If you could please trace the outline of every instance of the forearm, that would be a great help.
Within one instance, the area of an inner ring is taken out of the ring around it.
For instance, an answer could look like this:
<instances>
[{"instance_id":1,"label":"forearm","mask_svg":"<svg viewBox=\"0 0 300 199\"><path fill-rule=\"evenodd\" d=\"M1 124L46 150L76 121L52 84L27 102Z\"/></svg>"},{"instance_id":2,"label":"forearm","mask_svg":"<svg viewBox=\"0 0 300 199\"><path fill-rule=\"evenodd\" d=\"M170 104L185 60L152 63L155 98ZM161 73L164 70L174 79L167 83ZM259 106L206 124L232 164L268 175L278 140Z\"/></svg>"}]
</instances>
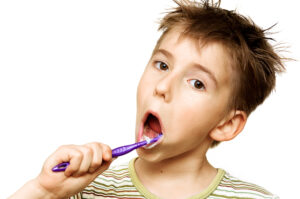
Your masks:
<instances>
[{"instance_id":1,"label":"forearm","mask_svg":"<svg viewBox=\"0 0 300 199\"><path fill-rule=\"evenodd\" d=\"M44 189L40 187L36 180L35 179L29 181L21 187L21 188L8 198L9 199L56 199L58 198L54 195L45 191Z\"/></svg>"}]
</instances>

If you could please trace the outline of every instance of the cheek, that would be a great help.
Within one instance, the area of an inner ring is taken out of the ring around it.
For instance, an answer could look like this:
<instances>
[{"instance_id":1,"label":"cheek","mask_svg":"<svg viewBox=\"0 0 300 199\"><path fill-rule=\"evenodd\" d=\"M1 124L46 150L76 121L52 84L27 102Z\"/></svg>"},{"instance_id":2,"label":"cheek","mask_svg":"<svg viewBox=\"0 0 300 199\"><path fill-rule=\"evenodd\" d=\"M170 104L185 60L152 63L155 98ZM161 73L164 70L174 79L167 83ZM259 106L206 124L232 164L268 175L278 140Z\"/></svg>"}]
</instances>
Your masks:
<instances>
[{"instance_id":1,"label":"cheek","mask_svg":"<svg viewBox=\"0 0 300 199\"><path fill-rule=\"evenodd\" d=\"M203 109L199 108L190 108L190 107L185 109L180 113L177 115L181 118L175 119L178 121L182 121L181 126L183 131L193 133L199 133L197 132L205 133L210 130L213 125L212 122L210 115Z\"/></svg>"},{"instance_id":2,"label":"cheek","mask_svg":"<svg viewBox=\"0 0 300 199\"><path fill-rule=\"evenodd\" d=\"M145 75L146 77L145 72L147 71L144 71L144 72L140 79L137 89L137 100L138 104L143 95L143 90L144 92L146 88L146 84L145 82L146 78Z\"/></svg>"},{"instance_id":3,"label":"cheek","mask_svg":"<svg viewBox=\"0 0 300 199\"><path fill-rule=\"evenodd\" d=\"M221 117L221 113L223 108L221 104L220 103L216 103L214 100L209 97L203 97L202 99L196 98L190 98L182 100L182 102L178 102L177 105L180 104L180 106L179 106L175 109L177 113L175 114L177 118L176 117L175 121L182 121L181 125L179 126L182 126L183 130L188 130L189 128L189 131L197 133L197 132L208 133L218 122Z\"/></svg>"},{"instance_id":4,"label":"cheek","mask_svg":"<svg viewBox=\"0 0 300 199\"><path fill-rule=\"evenodd\" d=\"M153 93L152 86L150 86L154 84L148 81L147 82L147 77L144 75L143 75L139 83L137 90L137 113L139 114L143 114L141 113L146 110L143 110L147 107L151 97Z\"/></svg>"},{"instance_id":5,"label":"cheek","mask_svg":"<svg viewBox=\"0 0 300 199\"><path fill-rule=\"evenodd\" d=\"M148 98L152 96L154 91L155 79L151 73L152 72L149 72L147 68L146 68L139 82L137 90L137 100L138 104L140 104L146 101L147 99Z\"/></svg>"},{"instance_id":6,"label":"cheek","mask_svg":"<svg viewBox=\"0 0 300 199\"><path fill-rule=\"evenodd\" d=\"M143 101L144 103L147 93L147 85L144 80L145 79L141 79L141 81L139 83L137 91L137 104L139 107L142 103Z\"/></svg>"}]
</instances>

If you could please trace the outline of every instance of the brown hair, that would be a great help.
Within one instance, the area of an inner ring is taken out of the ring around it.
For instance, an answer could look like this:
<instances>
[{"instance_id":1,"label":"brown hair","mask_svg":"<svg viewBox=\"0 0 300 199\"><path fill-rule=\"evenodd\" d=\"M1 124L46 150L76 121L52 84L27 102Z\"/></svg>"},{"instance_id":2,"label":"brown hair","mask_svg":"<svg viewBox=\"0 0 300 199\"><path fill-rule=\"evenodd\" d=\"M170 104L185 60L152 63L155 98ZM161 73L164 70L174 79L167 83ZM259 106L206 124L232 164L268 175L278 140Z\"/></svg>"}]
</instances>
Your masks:
<instances>
[{"instance_id":1,"label":"brown hair","mask_svg":"<svg viewBox=\"0 0 300 199\"><path fill-rule=\"evenodd\" d=\"M160 23L159 30L162 30L163 32L157 43L156 50L167 33L177 27L183 27L182 35L197 39L206 44L210 42L220 42L228 51L232 61L232 66L236 74L233 83L233 98L229 108L235 110L242 110L248 115L259 105L262 103L275 87L276 74L285 70L281 57L275 51L269 42L274 41L271 37L266 37L266 33L270 28L264 30L257 26L252 20L241 15L234 11L231 11L220 8L220 0L217 4L208 0L197 3L196 1L191 2L187 0L173 0L178 6L166 14ZM212 144L213 147L219 143L215 141Z\"/></svg>"}]
</instances>

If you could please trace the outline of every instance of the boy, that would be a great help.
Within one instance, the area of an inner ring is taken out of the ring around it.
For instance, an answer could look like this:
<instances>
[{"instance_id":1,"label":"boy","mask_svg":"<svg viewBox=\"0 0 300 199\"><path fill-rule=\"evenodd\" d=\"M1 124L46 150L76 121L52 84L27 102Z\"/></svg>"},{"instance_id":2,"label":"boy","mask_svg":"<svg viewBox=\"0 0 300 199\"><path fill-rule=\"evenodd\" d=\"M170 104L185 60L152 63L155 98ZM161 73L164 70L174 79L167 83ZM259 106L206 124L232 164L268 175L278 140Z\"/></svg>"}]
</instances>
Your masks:
<instances>
[{"instance_id":1,"label":"boy","mask_svg":"<svg viewBox=\"0 0 300 199\"><path fill-rule=\"evenodd\" d=\"M156 137L161 132L163 136L156 145L138 149L138 157L127 164L108 169L112 161L111 150L106 144L92 143L81 146L62 146L47 159L39 176L26 184L10 198L173 198L277 198L271 193L256 185L238 180L221 169L214 168L206 159L206 153L210 147L216 146L219 142L230 140L237 136L242 130L250 113L270 94L275 84L275 73L284 70L281 59L274 51L262 30L249 20L233 12L221 9L218 4L212 5L207 2L202 3L192 3L187 1L177 2L178 7L166 15L161 22L160 28L163 32L154 50L138 86L137 99L136 140L140 141L144 139ZM65 172L55 173L50 170L60 162L71 162Z\"/></svg>"}]
</instances>

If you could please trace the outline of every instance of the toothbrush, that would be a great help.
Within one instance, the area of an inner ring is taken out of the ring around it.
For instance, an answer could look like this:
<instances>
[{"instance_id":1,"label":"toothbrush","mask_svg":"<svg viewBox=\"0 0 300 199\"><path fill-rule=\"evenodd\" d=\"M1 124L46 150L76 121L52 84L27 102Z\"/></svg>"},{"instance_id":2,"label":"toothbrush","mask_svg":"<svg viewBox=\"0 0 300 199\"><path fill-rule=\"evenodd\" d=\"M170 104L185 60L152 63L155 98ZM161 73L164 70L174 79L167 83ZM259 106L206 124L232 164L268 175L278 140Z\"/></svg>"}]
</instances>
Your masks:
<instances>
[{"instance_id":1,"label":"toothbrush","mask_svg":"<svg viewBox=\"0 0 300 199\"><path fill-rule=\"evenodd\" d=\"M162 133L161 132L158 136L151 139L149 139L149 138L143 141L138 142L130 145L127 145L116 148L112 150L112 158L124 155L134 150L135 149L139 148L148 144L151 144L157 141L162 137ZM52 171L55 172L65 171L67 167L68 167L70 163L68 162L65 162L61 163L52 168Z\"/></svg>"}]
</instances>

